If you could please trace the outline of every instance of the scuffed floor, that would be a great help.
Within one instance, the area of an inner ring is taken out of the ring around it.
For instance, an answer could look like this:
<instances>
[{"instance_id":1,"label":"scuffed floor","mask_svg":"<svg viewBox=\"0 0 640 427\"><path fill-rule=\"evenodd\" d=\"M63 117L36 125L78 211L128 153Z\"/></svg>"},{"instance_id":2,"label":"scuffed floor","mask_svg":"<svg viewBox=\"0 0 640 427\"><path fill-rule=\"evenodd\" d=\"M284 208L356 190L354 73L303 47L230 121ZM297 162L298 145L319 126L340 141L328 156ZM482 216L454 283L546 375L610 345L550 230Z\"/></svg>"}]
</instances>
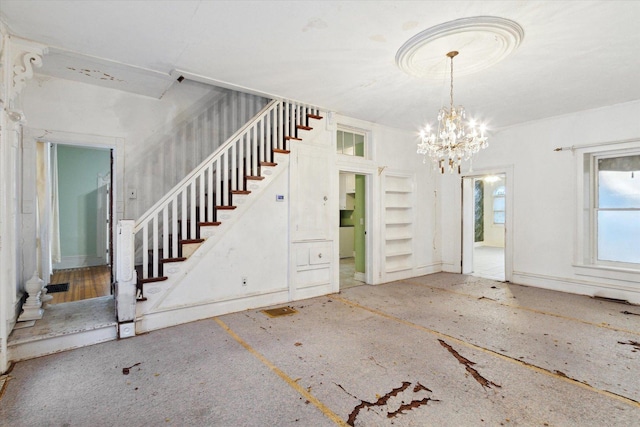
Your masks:
<instances>
[{"instance_id":1,"label":"scuffed floor","mask_svg":"<svg viewBox=\"0 0 640 427\"><path fill-rule=\"evenodd\" d=\"M131 339L106 343L16 364L0 401L0 424L16 426L57 425L209 425L232 426L294 425L306 426L337 425L369 426L482 425L594 426L637 425L640 415L640 307L459 275L442 273L378 286L358 286L338 294L292 303L295 314L272 318L256 309L166 329Z\"/></svg>"}]
</instances>

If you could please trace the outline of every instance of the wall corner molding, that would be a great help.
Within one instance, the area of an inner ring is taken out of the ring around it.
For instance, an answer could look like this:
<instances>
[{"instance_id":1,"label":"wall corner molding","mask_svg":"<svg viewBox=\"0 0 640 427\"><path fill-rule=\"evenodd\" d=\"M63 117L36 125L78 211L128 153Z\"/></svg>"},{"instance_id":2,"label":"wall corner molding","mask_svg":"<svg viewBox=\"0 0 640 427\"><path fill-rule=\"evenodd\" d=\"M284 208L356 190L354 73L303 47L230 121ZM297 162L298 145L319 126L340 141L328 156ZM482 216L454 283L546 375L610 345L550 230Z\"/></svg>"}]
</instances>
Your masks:
<instances>
[{"instance_id":1,"label":"wall corner molding","mask_svg":"<svg viewBox=\"0 0 640 427\"><path fill-rule=\"evenodd\" d=\"M48 47L42 44L12 36L8 36L5 51L6 70L12 70L7 73L9 78L7 100L4 102L10 117L13 121L24 120L23 114L14 107L14 101L26 85L27 80L33 79L34 69L42 66L42 58L48 51Z\"/></svg>"}]
</instances>

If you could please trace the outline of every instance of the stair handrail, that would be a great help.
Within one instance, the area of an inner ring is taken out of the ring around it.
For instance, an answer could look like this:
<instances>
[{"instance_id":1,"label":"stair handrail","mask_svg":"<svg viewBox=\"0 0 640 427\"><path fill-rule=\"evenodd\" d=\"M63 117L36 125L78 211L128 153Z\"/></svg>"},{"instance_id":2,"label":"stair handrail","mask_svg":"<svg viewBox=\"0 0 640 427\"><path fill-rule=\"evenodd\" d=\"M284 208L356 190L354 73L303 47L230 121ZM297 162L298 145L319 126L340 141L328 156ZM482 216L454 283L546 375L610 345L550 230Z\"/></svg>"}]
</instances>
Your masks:
<instances>
[{"instance_id":1,"label":"stair handrail","mask_svg":"<svg viewBox=\"0 0 640 427\"><path fill-rule=\"evenodd\" d=\"M272 100L250 120L239 129L178 183L157 202L135 221L133 232L136 233L140 230L142 226L151 220L182 190L184 186L191 182L191 180L197 176L228 149L236 141L254 126L254 124L263 118L273 109L278 107L282 102L278 100Z\"/></svg>"}]
</instances>

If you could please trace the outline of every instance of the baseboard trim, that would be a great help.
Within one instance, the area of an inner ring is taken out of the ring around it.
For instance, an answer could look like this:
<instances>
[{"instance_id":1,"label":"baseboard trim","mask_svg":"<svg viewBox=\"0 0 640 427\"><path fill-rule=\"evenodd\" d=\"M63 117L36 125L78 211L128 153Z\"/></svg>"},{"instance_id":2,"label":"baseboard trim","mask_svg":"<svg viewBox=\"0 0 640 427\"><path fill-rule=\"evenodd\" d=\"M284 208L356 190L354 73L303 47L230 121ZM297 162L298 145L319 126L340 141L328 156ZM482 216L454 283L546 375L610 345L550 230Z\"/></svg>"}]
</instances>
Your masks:
<instances>
[{"instance_id":1,"label":"baseboard trim","mask_svg":"<svg viewBox=\"0 0 640 427\"><path fill-rule=\"evenodd\" d=\"M8 352L9 360L13 362L29 359L87 346L117 339L117 325L114 321L113 324L98 328L91 329L65 335L54 336L43 339L41 338L21 342L11 343L8 347Z\"/></svg>"},{"instance_id":2,"label":"baseboard trim","mask_svg":"<svg viewBox=\"0 0 640 427\"><path fill-rule=\"evenodd\" d=\"M68 256L62 257L61 261L53 266L54 270L58 270L78 268L105 265L105 259L96 256L80 255L76 256Z\"/></svg>"},{"instance_id":3,"label":"baseboard trim","mask_svg":"<svg viewBox=\"0 0 640 427\"><path fill-rule=\"evenodd\" d=\"M443 271L442 263L440 262L435 262L437 263L433 263L417 267L415 271L416 275L419 276L437 273Z\"/></svg>"},{"instance_id":4,"label":"baseboard trim","mask_svg":"<svg viewBox=\"0 0 640 427\"><path fill-rule=\"evenodd\" d=\"M514 271L512 277L512 282L529 286L594 297L602 297L623 300L640 305L640 286L636 289L624 286L566 278L518 271Z\"/></svg>"},{"instance_id":5,"label":"baseboard trim","mask_svg":"<svg viewBox=\"0 0 640 427\"><path fill-rule=\"evenodd\" d=\"M145 313L136 319L136 334L144 333L168 327L214 317L226 314L277 304L289 302L289 293L288 288L275 292L240 298L229 299L191 306L184 306L173 309L165 309L161 311Z\"/></svg>"}]
</instances>

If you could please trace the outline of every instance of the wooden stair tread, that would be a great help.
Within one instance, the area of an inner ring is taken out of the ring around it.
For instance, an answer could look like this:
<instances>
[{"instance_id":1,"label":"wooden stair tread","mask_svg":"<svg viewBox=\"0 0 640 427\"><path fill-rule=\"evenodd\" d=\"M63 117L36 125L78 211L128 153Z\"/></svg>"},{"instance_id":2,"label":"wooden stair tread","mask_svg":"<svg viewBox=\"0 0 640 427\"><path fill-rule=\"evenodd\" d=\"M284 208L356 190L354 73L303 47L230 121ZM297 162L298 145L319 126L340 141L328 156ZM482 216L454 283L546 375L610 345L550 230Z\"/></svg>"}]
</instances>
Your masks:
<instances>
[{"instance_id":1,"label":"wooden stair tread","mask_svg":"<svg viewBox=\"0 0 640 427\"><path fill-rule=\"evenodd\" d=\"M216 206L216 209L219 210L233 210L237 208L237 206Z\"/></svg>"},{"instance_id":2,"label":"wooden stair tread","mask_svg":"<svg viewBox=\"0 0 640 427\"><path fill-rule=\"evenodd\" d=\"M264 178L264 176L245 176L245 179L248 180L263 180Z\"/></svg>"},{"instance_id":3,"label":"wooden stair tread","mask_svg":"<svg viewBox=\"0 0 640 427\"><path fill-rule=\"evenodd\" d=\"M201 243L205 241L205 239L200 238L198 239L185 239L180 241L179 243L182 244L190 244Z\"/></svg>"},{"instance_id":4,"label":"wooden stair tread","mask_svg":"<svg viewBox=\"0 0 640 427\"><path fill-rule=\"evenodd\" d=\"M153 277L139 280L139 283L143 284L146 283L150 283L168 280L168 277L162 276L158 277Z\"/></svg>"},{"instance_id":5,"label":"wooden stair tread","mask_svg":"<svg viewBox=\"0 0 640 427\"><path fill-rule=\"evenodd\" d=\"M291 140L302 141L302 139L300 138L295 137L291 136L285 136L284 139L287 140Z\"/></svg>"},{"instance_id":6,"label":"wooden stair tread","mask_svg":"<svg viewBox=\"0 0 640 427\"><path fill-rule=\"evenodd\" d=\"M272 150L274 154L275 153L288 154L290 153L290 150L288 150L275 148Z\"/></svg>"},{"instance_id":7,"label":"wooden stair tread","mask_svg":"<svg viewBox=\"0 0 640 427\"><path fill-rule=\"evenodd\" d=\"M309 126L301 125L297 125L296 128L302 130L312 130L313 128Z\"/></svg>"},{"instance_id":8,"label":"wooden stair tread","mask_svg":"<svg viewBox=\"0 0 640 427\"><path fill-rule=\"evenodd\" d=\"M217 222L218 221L214 222L199 222L198 225L201 226L217 226L221 225L221 222Z\"/></svg>"},{"instance_id":9,"label":"wooden stair tread","mask_svg":"<svg viewBox=\"0 0 640 427\"><path fill-rule=\"evenodd\" d=\"M273 162L269 162L263 161L264 162L260 162L260 166L267 166L272 167L277 166L277 163Z\"/></svg>"},{"instance_id":10,"label":"wooden stair tread","mask_svg":"<svg viewBox=\"0 0 640 427\"><path fill-rule=\"evenodd\" d=\"M184 257L178 257L174 258L169 258L161 259L160 262L162 263L166 263L181 262L186 260L188 258Z\"/></svg>"},{"instance_id":11,"label":"wooden stair tread","mask_svg":"<svg viewBox=\"0 0 640 427\"><path fill-rule=\"evenodd\" d=\"M246 195L250 194L252 192L248 190L233 190L232 189L231 194Z\"/></svg>"},{"instance_id":12,"label":"wooden stair tread","mask_svg":"<svg viewBox=\"0 0 640 427\"><path fill-rule=\"evenodd\" d=\"M319 119L317 120L323 119L323 117L319 115L313 114L307 114L307 117L311 119Z\"/></svg>"}]
</instances>

